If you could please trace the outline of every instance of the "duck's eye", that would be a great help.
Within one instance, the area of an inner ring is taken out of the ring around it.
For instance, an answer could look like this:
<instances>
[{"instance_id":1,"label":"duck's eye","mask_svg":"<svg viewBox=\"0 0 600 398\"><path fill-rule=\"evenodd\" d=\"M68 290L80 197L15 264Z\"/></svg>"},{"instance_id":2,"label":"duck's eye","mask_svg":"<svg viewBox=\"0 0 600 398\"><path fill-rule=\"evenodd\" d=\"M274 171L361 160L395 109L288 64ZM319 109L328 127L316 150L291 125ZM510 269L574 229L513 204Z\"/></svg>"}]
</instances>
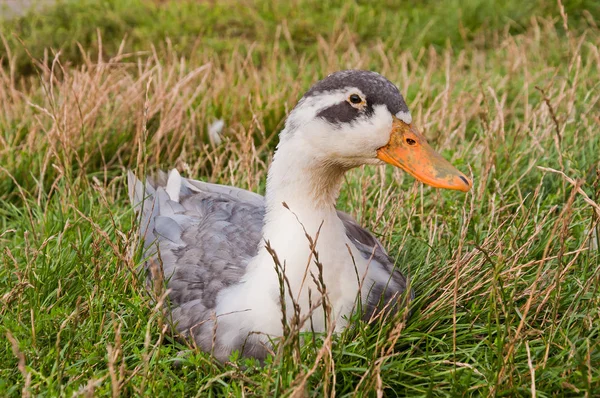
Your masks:
<instances>
[{"instance_id":1,"label":"duck's eye","mask_svg":"<svg viewBox=\"0 0 600 398\"><path fill-rule=\"evenodd\" d=\"M349 97L349 101L353 104L358 104L362 103L363 100L362 99L358 94L351 94Z\"/></svg>"},{"instance_id":2,"label":"duck's eye","mask_svg":"<svg viewBox=\"0 0 600 398\"><path fill-rule=\"evenodd\" d=\"M407 138L406 141L407 144L411 146L415 145L416 143L416 141L410 138Z\"/></svg>"}]
</instances>

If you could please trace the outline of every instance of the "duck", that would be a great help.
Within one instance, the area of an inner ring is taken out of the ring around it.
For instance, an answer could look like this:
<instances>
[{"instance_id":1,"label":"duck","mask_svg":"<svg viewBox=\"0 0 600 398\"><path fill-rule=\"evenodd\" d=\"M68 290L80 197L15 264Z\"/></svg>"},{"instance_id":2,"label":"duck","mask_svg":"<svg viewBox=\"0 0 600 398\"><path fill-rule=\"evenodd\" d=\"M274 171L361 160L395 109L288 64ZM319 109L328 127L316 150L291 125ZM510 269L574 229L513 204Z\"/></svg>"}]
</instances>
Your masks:
<instances>
[{"instance_id":1,"label":"duck","mask_svg":"<svg viewBox=\"0 0 600 398\"><path fill-rule=\"evenodd\" d=\"M301 325L301 331L325 332L331 328L336 333L348 327L353 314L358 310L365 321L384 311L396 312L414 297L408 278L401 272L378 239L352 217L336 208L344 174L349 170L362 165L390 165L400 168L418 180L434 187L468 192L472 185L471 180L435 151L413 123L411 113L397 86L378 73L364 70L345 70L333 73L313 85L301 98L287 117L269 168L264 196L237 187L215 184L182 177L177 170L146 177L144 183L129 170L128 181L130 201L139 215L139 231L142 241L148 283L161 283L167 288L168 304L165 311L178 336L192 339L196 346L223 362L234 352L263 361L271 351L274 343L286 333L285 324L294 318L308 320Z\"/></svg>"}]
</instances>

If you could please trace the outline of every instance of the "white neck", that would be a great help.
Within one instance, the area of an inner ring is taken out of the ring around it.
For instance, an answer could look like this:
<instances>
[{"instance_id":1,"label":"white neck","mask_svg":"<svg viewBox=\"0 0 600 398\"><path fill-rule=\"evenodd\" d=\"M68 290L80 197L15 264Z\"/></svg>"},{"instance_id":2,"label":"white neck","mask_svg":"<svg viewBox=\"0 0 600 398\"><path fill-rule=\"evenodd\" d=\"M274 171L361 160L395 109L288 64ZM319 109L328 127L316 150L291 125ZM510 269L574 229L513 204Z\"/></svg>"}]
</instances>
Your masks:
<instances>
[{"instance_id":1,"label":"white neck","mask_svg":"<svg viewBox=\"0 0 600 398\"><path fill-rule=\"evenodd\" d=\"M335 207L345 169L338 165L335 165L296 148L289 142L279 147L274 156L268 175L266 197L266 207L265 228L269 222L276 222L276 218L283 209L287 212L291 211L301 218L301 222L309 222L308 218L316 219L335 212ZM290 210L285 209L284 202Z\"/></svg>"},{"instance_id":2,"label":"white neck","mask_svg":"<svg viewBox=\"0 0 600 398\"><path fill-rule=\"evenodd\" d=\"M271 334L280 333L279 285L273 257L266 248L266 241L275 252L281 266L285 266L286 286L286 301L292 295L301 307L302 314L307 314L311 305L317 303L320 298L311 274L318 278L319 273L307 234L316 242L316 251L323 270L323 277L327 290L327 295L339 328L344 325L340 315L347 315L354 305L358 289L357 270L362 276L366 266L361 256L347 238L345 228L336 211L335 205L339 192L345 168L322 160L311 151L301 147L302 140L288 139L280 144L269 171L267 184L265 221L263 227L263 237L258 253L248 264L243 285L235 295L221 300L224 305L219 312L247 311L249 327ZM315 328L323 331L324 325L319 323L324 317L312 315L316 321ZM348 252L349 246L353 252L352 257ZM292 305L287 305L288 311L293 309ZM309 305L309 289L312 293ZM235 307L226 303L238 303ZM356 262L358 269L352 267Z\"/></svg>"}]
</instances>

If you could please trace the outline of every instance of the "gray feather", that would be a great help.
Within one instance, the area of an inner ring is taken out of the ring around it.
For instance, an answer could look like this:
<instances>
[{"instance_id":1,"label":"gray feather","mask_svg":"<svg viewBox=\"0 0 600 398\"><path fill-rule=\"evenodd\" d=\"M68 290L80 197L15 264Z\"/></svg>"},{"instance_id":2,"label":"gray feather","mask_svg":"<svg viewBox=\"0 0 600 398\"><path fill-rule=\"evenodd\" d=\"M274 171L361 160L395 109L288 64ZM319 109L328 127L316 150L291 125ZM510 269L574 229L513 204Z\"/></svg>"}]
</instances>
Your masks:
<instances>
[{"instance_id":1,"label":"gray feather","mask_svg":"<svg viewBox=\"0 0 600 398\"><path fill-rule=\"evenodd\" d=\"M359 225L351 216L346 213L338 211L338 215L343 222L346 230L347 237L353 242L364 258L371 260L371 266L375 266L382 267L389 276L388 280L378 281L372 281L370 286L369 293L363 304L363 318L366 322L383 310L388 314L394 314L401 308L406 306L406 302L414 299L414 292L410 289L408 301L404 294L408 287L407 278L395 267L393 259L388 255L380 241L373 236L369 231Z\"/></svg>"},{"instance_id":2,"label":"gray feather","mask_svg":"<svg viewBox=\"0 0 600 398\"><path fill-rule=\"evenodd\" d=\"M183 231L183 227L174 219L167 216L156 216L155 219L155 230L158 235L162 238L167 239L173 243L178 244L182 244L181 235Z\"/></svg>"}]
</instances>

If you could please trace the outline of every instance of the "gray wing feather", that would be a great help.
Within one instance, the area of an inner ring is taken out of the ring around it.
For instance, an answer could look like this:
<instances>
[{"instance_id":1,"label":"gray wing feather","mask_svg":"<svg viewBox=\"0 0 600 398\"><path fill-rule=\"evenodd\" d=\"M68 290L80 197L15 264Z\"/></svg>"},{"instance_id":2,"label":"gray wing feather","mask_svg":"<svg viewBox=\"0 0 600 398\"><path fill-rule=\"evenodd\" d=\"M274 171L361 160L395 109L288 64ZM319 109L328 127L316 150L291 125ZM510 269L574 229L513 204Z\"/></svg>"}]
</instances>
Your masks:
<instances>
[{"instance_id":1,"label":"gray wing feather","mask_svg":"<svg viewBox=\"0 0 600 398\"><path fill-rule=\"evenodd\" d=\"M184 185L189 188L197 192L209 192L215 194L220 194L235 198L243 202L254 205L258 207L264 207L264 198L260 195L250 191L235 187L217 184L213 184L195 180L188 179L184 179Z\"/></svg>"},{"instance_id":2,"label":"gray wing feather","mask_svg":"<svg viewBox=\"0 0 600 398\"><path fill-rule=\"evenodd\" d=\"M184 230L183 226L179 224L176 220L170 217L166 216L157 216L155 219L155 231L157 235L161 238L167 239L171 242L179 245L183 243L181 236Z\"/></svg>"},{"instance_id":3,"label":"gray wing feather","mask_svg":"<svg viewBox=\"0 0 600 398\"><path fill-rule=\"evenodd\" d=\"M394 266L395 262L387 253L380 241L376 238L369 231L362 227L348 214L338 211L338 215L343 222L346 230L346 235L354 244L364 258L371 260L370 267L381 267L389 277L381 280L373 280L363 306L363 319L367 321L380 312L384 311L389 314L393 314L406 305L405 293L408 287L408 283L407 278ZM411 289L409 293L409 300L414 299L414 291Z\"/></svg>"},{"instance_id":4,"label":"gray wing feather","mask_svg":"<svg viewBox=\"0 0 600 398\"><path fill-rule=\"evenodd\" d=\"M128 183L129 197L133 207L136 211L141 213L140 226L140 236L144 239L146 248L147 247L156 240L154 233L155 218L159 215L159 203L153 199L156 191L149 180L144 184L136 178L132 171L128 171Z\"/></svg>"},{"instance_id":5,"label":"gray wing feather","mask_svg":"<svg viewBox=\"0 0 600 398\"><path fill-rule=\"evenodd\" d=\"M212 351L214 326L212 313L215 307L217 294L225 287L240 282L248 262L256 254L261 235L264 212L264 204L261 196L244 190L181 178L178 174L159 173L144 184L129 171L129 195L134 208L141 213L141 233L144 238L146 269L150 271L152 266L160 265L166 286L169 290L170 315L177 331L183 335L191 334L196 342L205 350ZM148 271L149 284L153 284L152 273ZM248 346L245 350L259 351L256 347Z\"/></svg>"}]
</instances>

